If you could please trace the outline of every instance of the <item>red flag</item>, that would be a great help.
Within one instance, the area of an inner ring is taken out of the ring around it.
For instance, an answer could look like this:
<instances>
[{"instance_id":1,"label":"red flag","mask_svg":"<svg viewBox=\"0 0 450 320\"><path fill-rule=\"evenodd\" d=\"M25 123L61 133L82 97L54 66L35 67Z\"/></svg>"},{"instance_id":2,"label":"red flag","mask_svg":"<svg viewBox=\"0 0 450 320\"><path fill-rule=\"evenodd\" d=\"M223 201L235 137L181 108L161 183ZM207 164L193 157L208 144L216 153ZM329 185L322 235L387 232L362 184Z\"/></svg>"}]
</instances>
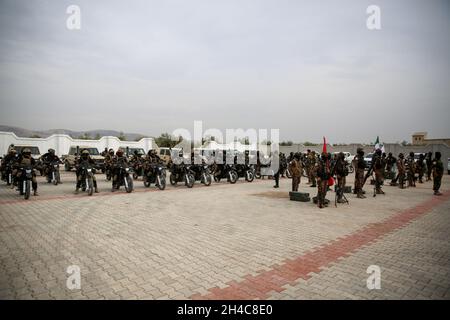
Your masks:
<instances>
[{"instance_id":1,"label":"red flag","mask_svg":"<svg viewBox=\"0 0 450 320\"><path fill-rule=\"evenodd\" d=\"M326 139L327 138L323 137L323 148L322 152L327 153L327 148Z\"/></svg>"}]
</instances>

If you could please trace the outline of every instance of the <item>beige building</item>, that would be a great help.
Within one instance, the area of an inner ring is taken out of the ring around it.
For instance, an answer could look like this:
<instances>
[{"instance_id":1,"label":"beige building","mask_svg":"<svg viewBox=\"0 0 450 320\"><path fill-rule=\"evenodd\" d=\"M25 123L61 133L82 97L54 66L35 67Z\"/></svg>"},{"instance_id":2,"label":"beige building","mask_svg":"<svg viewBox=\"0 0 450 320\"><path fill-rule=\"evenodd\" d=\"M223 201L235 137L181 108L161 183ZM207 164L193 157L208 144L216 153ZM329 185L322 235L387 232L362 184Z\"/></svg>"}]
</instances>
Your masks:
<instances>
[{"instance_id":1,"label":"beige building","mask_svg":"<svg viewBox=\"0 0 450 320\"><path fill-rule=\"evenodd\" d=\"M412 144L415 145L419 145L438 144L445 144L449 146L450 146L450 138L446 138L430 139L427 138L427 132L417 132L412 135Z\"/></svg>"}]
</instances>

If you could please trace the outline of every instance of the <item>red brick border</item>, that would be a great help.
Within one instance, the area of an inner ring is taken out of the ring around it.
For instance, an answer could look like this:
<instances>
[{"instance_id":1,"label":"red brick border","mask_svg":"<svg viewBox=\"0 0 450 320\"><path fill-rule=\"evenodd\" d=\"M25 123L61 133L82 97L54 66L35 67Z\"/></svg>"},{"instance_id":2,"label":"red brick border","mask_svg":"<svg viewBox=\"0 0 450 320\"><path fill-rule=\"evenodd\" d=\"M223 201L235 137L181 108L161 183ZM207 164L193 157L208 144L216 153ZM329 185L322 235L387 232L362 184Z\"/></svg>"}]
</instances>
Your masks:
<instances>
[{"instance_id":1,"label":"red brick border","mask_svg":"<svg viewBox=\"0 0 450 320\"><path fill-rule=\"evenodd\" d=\"M344 237L338 238L322 246L316 248L294 259L287 259L282 263L271 266L271 270L262 272L255 276L251 275L244 276L244 280L238 282L232 281L228 283L228 287L222 289L215 287L208 290L210 293L205 295L195 294L190 298L200 300L207 299L218 300L237 299L235 300L247 299L266 299L271 291L275 291L280 292L285 290L283 286L294 283L297 279L308 279L312 276L311 273L318 273L340 258L348 256L359 249L363 246L372 244L387 234L405 226L413 220L429 212L436 206L450 199L450 189L439 197L435 196L431 199L421 203L411 208L402 211L379 223L372 223L357 231Z\"/></svg>"}]
</instances>

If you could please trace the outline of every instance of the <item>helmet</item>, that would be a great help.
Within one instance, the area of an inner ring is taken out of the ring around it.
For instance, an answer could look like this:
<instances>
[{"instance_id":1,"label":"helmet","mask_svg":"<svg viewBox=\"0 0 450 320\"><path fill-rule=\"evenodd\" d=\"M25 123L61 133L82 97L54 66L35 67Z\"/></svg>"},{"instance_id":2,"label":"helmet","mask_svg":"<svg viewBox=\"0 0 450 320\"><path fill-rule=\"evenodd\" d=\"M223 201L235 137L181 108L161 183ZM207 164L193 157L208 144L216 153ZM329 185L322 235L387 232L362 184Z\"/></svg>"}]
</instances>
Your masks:
<instances>
[{"instance_id":1,"label":"helmet","mask_svg":"<svg viewBox=\"0 0 450 320\"><path fill-rule=\"evenodd\" d=\"M122 149L118 149L116 153L117 156L123 156L124 153Z\"/></svg>"},{"instance_id":2,"label":"helmet","mask_svg":"<svg viewBox=\"0 0 450 320\"><path fill-rule=\"evenodd\" d=\"M49 151L48 152L52 154L56 153L55 152L55 150L51 148L47 150Z\"/></svg>"},{"instance_id":3,"label":"helmet","mask_svg":"<svg viewBox=\"0 0 450 320\"><path fill-rule=\"evenodd\" d=\"M414 152L411 151L409 154L410 157L414 157Z\"/></svg>"},{"instance_id":4,"label":"helmet","mask_svg":"<svg viewBox=\"0 0 450 320\"><path fill-rule=\"evenodd\" d=\"M24 148L22 151L22 155L26 156L30 156L31 154L31 150L28 148Z\"/></svg>"},{"instance_id":5,"label":"helmet","mask_svg":"<svg viewBox=\"0 0 450 320\"><path fill-rule=\"evenodd\" d=\"M382 153L381 149L378 149L374 152L378 155L381 155Z\"/></svg>"},{"instance_id":6,"label":"helmet","mask_svg":"<svg viewBox=\"0 0 450 320\"><path fill-rule=\"evenodd\" d=\"M364 156L364 152L362 148L357 148L357 154L362 156L363 154Z\"/></svg>"},{"instance_id":7,"label":"helmet","mask_svg":"<svg viewBox=\"0 0 450 320\"><path fill-rule=\"evenodd\" d=\"M89 151L87 150L83 150L81 153L81 157L86 158L90 155Z\"/></svg>"}]
</instances>

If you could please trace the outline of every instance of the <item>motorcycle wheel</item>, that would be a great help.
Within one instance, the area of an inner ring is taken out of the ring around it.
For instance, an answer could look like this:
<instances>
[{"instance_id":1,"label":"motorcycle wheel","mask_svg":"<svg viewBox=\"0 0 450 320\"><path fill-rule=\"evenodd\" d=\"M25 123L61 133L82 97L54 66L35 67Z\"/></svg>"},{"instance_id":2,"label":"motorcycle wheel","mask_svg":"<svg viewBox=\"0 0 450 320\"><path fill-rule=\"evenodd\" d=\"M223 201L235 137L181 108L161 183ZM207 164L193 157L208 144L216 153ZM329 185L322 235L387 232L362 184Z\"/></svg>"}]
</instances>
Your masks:
<instances>
[{"instance_id":1,"label":"motorcycle wheel","mask_svg":"<svg viewBox=\"0 0 450 320\"><path fill-rule=\"evenodd\" d=\"M212 181L211 175L209 174L204 174L203 181L204 185L206 186L210 186Z\"/></svg>"},{"instance_id":2,"label":"motorcycle wheel","mask_svg":"<svg viewBox=\"0 0 450 320\"><path fill-rule=\"evenodd\" d=\"M157 176L157 186L160 190L164 190L166 186L166 180L164 176Z\"/></svg>"},{"instance_id":3,"label":"motorcycle wheel","mask_svg":"<svg viewBox=\"0 0 450 320\"><path fill-rule=\"evenodd\" d=\"M29 199L31 191L31 189L30 180L26 180L25 183L24 198L25 200Z\"/></svg>"},{"instance_id":4,"label":"motorcycle wheel","mask_svg":"<svg viewBox=\"0 0 450 320\"><path fill-rule=\"evenodd\" d=\"M259 172L260 173L256 172L255 173L254 175L256 179L261 179L261 173Z\"/></svg>"},{"instance_id":5,"label":"motorcycle wheel","mask_svg":"<svg viewBox=\"0 0 450 320\"><path fill-rule=\"evenodd\" d=\"M133 173L133 179L137 180L139 176L135 173Z\"/></svg>"},{"instance_id":6,"label":"motorcycle wheel","mask_svg":"<svg viewBox=\"0 0 450 320\"><path fill-rule=\"evenodd\" d=\"M192 188L194 185L195 178L194 177L192 174L187 174L185 178L186 178L186 185L188 188Z\"/></svg>"},{"instance_id":7,"label":"motorcycle wheel","mask_svg":"<svg viewBox=\"0 0 450 320\"><path fill-rule=\"evenodd\" d=\"M231 184L235 184L238 179L238 174L234 171L230 171L228 174L228 179Z\"/></svg>"},{"instance_id":8,"label":"motorcycle wheel","mask_svg":"<svg viewBox=\"0 0 450 320\"><path fill-rule=\"evenodd\" d=\"M150 184L150 180L149 178L144 176L144 182L143 180L144 185L146 188L150 187L151 183Z\"/></svg>"},{"instance_id":9,"label":"motorcycle wheel","mask_svg":"<svg viewBox=\"0 0 450 320\"><path fill-rule=\"evenodd\" d=\"M133 181L130 176L126 176L128 177L125 177L127 184L126 183L125 187L127 193L131 193L133 190Z\"/></svg>"},{"instance_id":10,"label":"motorcycle wheel","mask_svg":"<svg viewBox=\"0 0 450 320\"><path fill-rule=\"evenodd\" d=\"M10 186L12 183L12 175L10 172L8 175L7 181L7 185Z\"/></svg>"},{"instance_id":11,"label":"motorcycle wheel","mask_svg":"<svg viewBox=\"0 0 450 320\"><path fill-rule=\"evenodd\" d=\"M246 181L248 182L252 182L254 179L254 175L252 171L247 171L246 174Z\"/></svg>"},{"instance_id":12,"label":"motorcycle wheel","mask_svg":"<svg viewBox=\"0 0 450 320\"><path fill-rule=\"evenodd\" d=\"M87 188L88 190L88 195L91 196L93 195L94 188L93 187L93 181L92 177L89 177L87 182L88 184Z\"/></svg>"},{"instance_id":13,"label":"motorcycle wheel","mask_svg":"<svg viewBox=\"0 0 450 320\"><path fill-rule=\"evenodd\" d=\"M217 176L214 176L214 181L216 182L220 182L221 178Z\"/></svg>"},{"instance_id":14,"label":"motorcycle wheel","mask_svg":"<svg viewBox=\"0 0 450 320\"><path fill-rule=\"evenodd\" d=\"M177 181L174 176L174 174L170 174L170 184L174 186L178 185L177 184Z\"/></svg>"}]
</instances>

